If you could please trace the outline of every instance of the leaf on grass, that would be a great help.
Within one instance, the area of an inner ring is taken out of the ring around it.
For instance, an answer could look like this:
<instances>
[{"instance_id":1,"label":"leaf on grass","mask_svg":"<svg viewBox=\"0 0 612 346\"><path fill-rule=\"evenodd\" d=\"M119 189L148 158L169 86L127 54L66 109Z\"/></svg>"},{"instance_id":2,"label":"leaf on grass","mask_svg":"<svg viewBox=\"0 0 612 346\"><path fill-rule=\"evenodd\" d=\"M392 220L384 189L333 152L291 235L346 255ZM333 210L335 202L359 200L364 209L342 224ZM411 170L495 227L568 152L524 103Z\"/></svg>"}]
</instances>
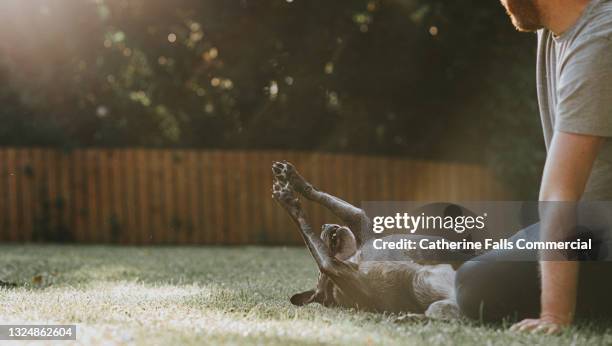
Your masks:
<instances>
[{"instance_id":1,"label":"leaf on grass","mask_svg":"<svg viewBox=\"0 0 612 346\"><path fill-rule=\"evenodd\" d=\"M43 281L43 279L42 275L37 275L33 277L32 278L32 284L37 285L42 285Z\"/></svg>"}]
</instances>

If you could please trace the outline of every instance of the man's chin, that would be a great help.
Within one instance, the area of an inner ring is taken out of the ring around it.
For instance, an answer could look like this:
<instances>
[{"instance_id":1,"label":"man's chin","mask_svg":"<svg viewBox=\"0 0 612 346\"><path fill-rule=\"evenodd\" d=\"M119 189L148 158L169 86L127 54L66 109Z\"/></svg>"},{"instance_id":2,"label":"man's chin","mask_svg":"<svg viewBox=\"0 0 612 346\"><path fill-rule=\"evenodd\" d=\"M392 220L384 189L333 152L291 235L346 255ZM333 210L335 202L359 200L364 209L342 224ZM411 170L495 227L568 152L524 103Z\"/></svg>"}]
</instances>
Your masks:
<instances>
[{"instance_id":1,"label":"man's chin","mask_svg":"<svg viewBox=\"0 0 612 346\"><path fill-rule=\"evenodd\" d=\"M513 16L512 21L512 22L516 29L521 32L535 32L543 28L543 26L539 24L533 23L527 23L516 20Z\"/></svg>"}]
</instances>

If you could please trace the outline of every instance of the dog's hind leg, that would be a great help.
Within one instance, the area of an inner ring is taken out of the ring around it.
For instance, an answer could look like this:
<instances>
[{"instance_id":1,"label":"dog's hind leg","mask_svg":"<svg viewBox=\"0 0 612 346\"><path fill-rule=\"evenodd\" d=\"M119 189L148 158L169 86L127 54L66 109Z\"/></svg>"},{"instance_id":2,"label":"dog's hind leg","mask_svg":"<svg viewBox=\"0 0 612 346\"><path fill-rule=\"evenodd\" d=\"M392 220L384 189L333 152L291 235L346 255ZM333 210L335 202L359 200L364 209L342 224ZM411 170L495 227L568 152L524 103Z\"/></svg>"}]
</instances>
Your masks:
<instances>
[{"instance_id":1,"label":"dog's hind leg","mask_svg":"<svg viewBox=\"0 0 612 346\"><path fill-rule=\"evenodd\" d=\"M445 264L441 265L429 265L423 266L413 274L413 294L417 301L425 310L425 315L430 318L441 319L452 319L460 317L460 310L456 301L454 289L455 272L450 265Z\"/></svg>"},{"instance_id":2,"label":"dog's hind leg","mask_svg":"<svg viewBox=\"0 0 612 346\"><path fill-rule=\"evenodd\" d=\"M281 162L274 162L272 170L276 180L282 183L287 181L295 191L301 194L306 198L324 206L346 223L357 238L358 244L363 244L367 238L371 237L371 232L363 232L363 229L371 229L371 221L362 209L358 208L339 198L324 192L320 191L302 177L291 163L285 161Z\"/></svg>"},{"instance_id":3,"label":"dog's hind leg","mask_svg":"<svg viewBox=\"0 0 612 346\"><path fill-rule=\"evenodd\" d=\"M461 318L461 312L459 307L455 300L451 299L447 299L434 302L429 306L425 312L425 316L432 319L447 320L455 320Z\"/></svg>"}]
</instances>

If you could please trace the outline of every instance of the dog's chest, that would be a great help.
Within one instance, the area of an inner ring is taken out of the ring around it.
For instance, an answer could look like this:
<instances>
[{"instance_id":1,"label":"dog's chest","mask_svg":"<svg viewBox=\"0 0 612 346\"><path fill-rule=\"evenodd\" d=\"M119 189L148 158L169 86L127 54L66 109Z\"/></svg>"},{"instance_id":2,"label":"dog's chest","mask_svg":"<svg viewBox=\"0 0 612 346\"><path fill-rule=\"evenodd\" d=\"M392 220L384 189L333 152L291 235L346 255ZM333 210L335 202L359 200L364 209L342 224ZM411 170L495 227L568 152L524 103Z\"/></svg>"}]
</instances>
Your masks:
<instances>
[{"instance_id":1,"label":"dog's chest","mask_svg":"<svg viewBox=\"0 0 612 346\"><path fill-rule=\"evenodd\" d=\"M359 270L364 276L364 284L366 284L372 300L370 303L374 310L393 312L409 312L422 313L423 309L414 298L413 276L420 266L416 264L407 262L364 262L359 266ZM334 294L338 302L343 302L342 306L351 306L355 307L355 302L352 302L339 290Z\"/></svg>"}]
</instances>

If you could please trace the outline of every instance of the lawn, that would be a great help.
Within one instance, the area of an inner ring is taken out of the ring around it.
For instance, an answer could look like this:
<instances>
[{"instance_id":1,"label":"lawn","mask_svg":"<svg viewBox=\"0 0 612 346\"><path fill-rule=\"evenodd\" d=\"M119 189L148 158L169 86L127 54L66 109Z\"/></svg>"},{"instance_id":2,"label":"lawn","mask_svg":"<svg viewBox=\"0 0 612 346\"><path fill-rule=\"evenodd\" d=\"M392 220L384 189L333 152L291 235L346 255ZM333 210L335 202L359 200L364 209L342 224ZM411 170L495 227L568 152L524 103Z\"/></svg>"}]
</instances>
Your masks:
<instances>
[{"instance_id":1,"label":"lawn","mask_svg":"<svg viewBox=\"0 0 612 346\"><path fill-rule=\"evenodd\" d=\"M117 343L142 345L211 344L324 344L369 345L374 344L481 345L510 344L515 345L612 344L612 331L602 323L577 326L558 336L529 335L512 333L506 330L503 325L489 326L466 322L395 322L396 316L326 308L316 305L300 308L293 307L287 299L291 294L314 286L318 272L307 252L301 248L274 248L252 247L229 248L213 247L118 247L96 246L0 246L0 279L17 283L18 288L0 289L0 324L31 323L78 323L78 343L85 344Z\"/></svg>"}]
</instances>

